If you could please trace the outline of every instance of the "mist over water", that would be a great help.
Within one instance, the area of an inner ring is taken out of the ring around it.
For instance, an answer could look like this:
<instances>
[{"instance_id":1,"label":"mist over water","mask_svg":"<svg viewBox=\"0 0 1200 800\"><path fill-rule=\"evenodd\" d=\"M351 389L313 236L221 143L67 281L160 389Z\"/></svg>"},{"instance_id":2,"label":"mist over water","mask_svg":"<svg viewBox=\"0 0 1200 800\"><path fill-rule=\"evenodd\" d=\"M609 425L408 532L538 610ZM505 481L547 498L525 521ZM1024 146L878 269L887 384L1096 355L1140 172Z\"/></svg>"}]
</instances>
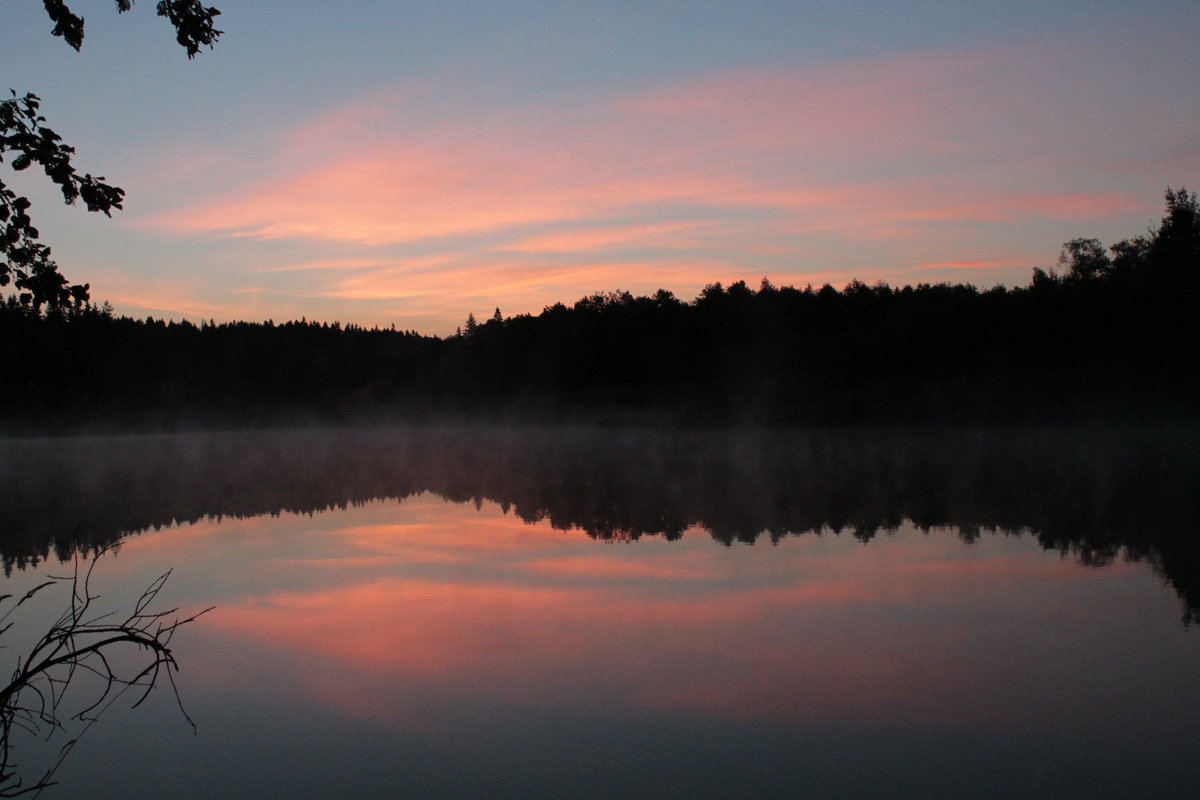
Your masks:
<instances>
[{"instance_id":1,"label":"mist over water","mask_svg":"<svg viewBox=\"0 0 1200 800\"><path fill-rule=\"evenodd\" d=\"M987 531L1029 534L1047 548L1072 554L1083 563L1100 566L1121 557L1146 561L1169 580L1190 610L1200 607L1192 537L1200 504L1200 429L1186 425L1134 425L1111 428L1085 426L860 428L796 431L670 431L604 427L456 426L336 428L0 440L0 504L4 520L0 550L6 569L119 541L125 535L201 519L313 512L431 492L453 502L492 500L528 523L547 520L554 529L574 529L595 539L674 538L696 525L720 543L777 541L784 536L829 531L868 541L910 520L917 528L954 527L968 541Z\"/></svg>"},{"instance_id":2,"label":"mist over water","mask_svg":"<svg viewBox=\"0 0 1200 800\"><path fill-rule=\"evenodd\" d=\"M735 432L671 432L595 427L428 426L10 440L0 443L0 507L6 592L23 591L75 555L118 544L97 566L98 582L117 597L173 566L168 602L186 609L218 606L176 637L181 693L200 730L194 736L167 701L106 715L63 766L61 796L495 796L796 796L1190 797L1200 781L1193 728L1200 649L1190 625L1200 608L1195 524L1200 482L1200 431L1187 427L934 428Z\"/></svg>"}]
</instances>

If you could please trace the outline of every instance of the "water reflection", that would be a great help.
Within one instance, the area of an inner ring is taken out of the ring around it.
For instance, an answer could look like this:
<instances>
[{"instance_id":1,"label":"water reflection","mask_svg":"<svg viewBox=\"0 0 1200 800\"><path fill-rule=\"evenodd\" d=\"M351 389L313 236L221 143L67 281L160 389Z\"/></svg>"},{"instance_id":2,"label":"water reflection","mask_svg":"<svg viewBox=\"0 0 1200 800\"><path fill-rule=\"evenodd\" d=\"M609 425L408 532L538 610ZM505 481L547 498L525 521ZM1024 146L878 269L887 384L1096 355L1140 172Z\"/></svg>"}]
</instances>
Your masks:
<instances>
[{"instance_id":1,"label":"water reflection","mask_svg":"<svg viewBox=\"0 0 1200 800\"><path fill-rule=\"evenodd\" d=\"M1194 613L1196 563L1190 539L1197 501L1195 434L1167 428L1094 437L1089 431L943 431L758 435L490 429L269 432L4 443L0 486L9 591L38 583L49 559L121 540L106 576L112 584L140 587L165 564L178 565L171 600L186 609L217 605L175 642L195 738L170 707L105 719L106 736L88 741L64 768L62 796L287 797L796 797L1193 797L1200 775L1194 728L1200 643L1176 622L1176 595Z\"/></svg>"},{"instance_id":2,"label":"water reflection","mask_svg":"<svg viewBox=\"0 0 1200 800\"><path fill-rule=\"evenodd\" d=\"M295 678L312 692L311 700L335 704L342 712L420 731L434 730L447 697L470 704L503 701L529 707L634 705L676 715L702 714L739 722L796 721L881 725L926 724L1002 729L1032 710L991 701L997 659L1027 667L1065 644L1028 627L1039 608L1094 604L1096 586L1118 587L1142 573L1131 564L1114 569L1101 581L1069 562L1047 558L1024 543L965 549L946 530L928 538L908 529L866 548L852 539L824 536L789 541L783 550L741 549L732 557L706 545L697 535L674 547L596 550L541 526L532 530L487 503L478 515L426 496L336 515L337 528L326 529L303 564L315 572L302 587L288 587L281 573L299 568L294 556L267 580L275 591L252 591L247 575L248 602L223 610L216 625L242 642L277 647L303 668ZM1007 619L962 621L992 604ZM1089 611L1112 610L1122 601L1118 592ZM1047 687L1042 702L1059 706L1058 689ZM1055 726L1080 725L1077 717L1058 717ZM375 520L403 515L401 523Z\"/></svg>"},{"instance_id":3,"label":"water reflection","mask_svg":"<svg viewBox=\"0 0 1200 800\"><path fill-rule=\"evenodd\" d=\"M1172 601L1145 566L1121 560L1099 571L1045 552L1028 536L984 536L968 545L951 528L922 532L907 524L868 543L832 532L782 538L776 546L715 546L706 531L692 527L675 541L645 536L637 544L605 543L522 520L490 500L454 504L427 493L318 513L215 520L127 541L116 562L135 574L167 559L186 565L175 591L185 607L216 605L179 643L185 690L201 736L184 739L177 724L140 736L138 768L146 795L244 797L563 797L880 796L1183 797L1199 777L1193 737L1198 643L1167 613ZM85 762L68 764L75 778L121 753L90 741Z\"/></svg>"},{"instance_id":4,"label":"water reflection","mask_svg":"<svg viewBox=\"0 0 1200 800\"><path fill-rule=\"evenodd\" d=\"M634 540L650 535L674 539L691 526L704 527L720 543L753 542L827 530L869 541L909 520L919 529L953 526L968 540L988 531L1033 534L1044 548L1073 553L1081 562L1101 567L1122 558L1147 563L1170 583L1183 602L1186 621L1200 614L1200 540L1195 531L1200 502L1200 432L1193 426L1164 426L1146 429L941 429L788 433L660 432L595 429L468 428L362 429L9 441L0 443L0 551L6 570L110 544L128 533L200 519L314 511L430 491L453 501L494 501L526 522L546 521L559 530L577 529L598 540Z\"/></svg>"}]
</instances>

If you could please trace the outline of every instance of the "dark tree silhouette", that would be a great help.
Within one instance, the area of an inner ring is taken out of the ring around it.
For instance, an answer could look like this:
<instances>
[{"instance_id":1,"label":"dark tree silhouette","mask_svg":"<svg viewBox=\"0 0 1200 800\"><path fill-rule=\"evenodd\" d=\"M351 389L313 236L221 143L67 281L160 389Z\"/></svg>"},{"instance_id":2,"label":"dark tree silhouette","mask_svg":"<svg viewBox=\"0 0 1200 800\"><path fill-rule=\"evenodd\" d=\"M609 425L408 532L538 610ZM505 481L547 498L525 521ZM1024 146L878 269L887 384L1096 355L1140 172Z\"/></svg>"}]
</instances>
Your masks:
<instances>
[{"instance_id":1,"label":"dark tree silhouette","mask_svg":"<svg viewBox=\"0 0 1200 800\"><path fill-rule=\"evenodd\" d=\"M1079 281L1091 280L1106 277L1112 268L1112 262L1101 242L1096 239L1077 238L1064 243L1059 263L1064 279Z\"/></svg>"},{"instance_id":2,"label":"dark tree silhouette","mask_svg":"<svg viewBox=\"0 0 1200 800\"><path fill-rule=\"evenodd\" d=\"M198 0L160 0L156 7L158 16L167 18L176 30L178 43L186 49L189 58L193 57L205 46L211 48L222 33L214 27L214 18L221 13L216 8L206 7ZM84 36L84 20L72 12L62 0L44 0L45 9L56 26L51 30L52 35L61 37L77 51L81 48ZM116 0L118 14L131 10L134 0Z\"/></svg>"},{"instance_id":3,"label":"dark tree silhouette","mask_svg":"<svg viewBox=\"0 0 1200 800\"><path fill-rule=\"evenodd\" d=\"M63 143L59 135L43 124L47 121L39 114L40 98L31 92L20 96L10 88L11 97L0 102L0 163L7 152L12 168L19 172L37 164L61 190L66 204L82 199L88 211L99 211L110 217L113 209L121 209L124 191L107 183L103 176L79 175L71 162L75 149ZM54 306L81 305L89 300L89 284L69 286L52 257L50 248L39 241L39 232L29 217L30 202L0 182L0 288L14 283L20 302L38 312L45 305ZM176 38L191 59L204 47L212 47L222 32L214 28L213 21L220 12L195 0L161 0L157 5L157 15L167 18L176 30ZM51 32L79 51L84 39L84 19L74 14L62 0L44 0L45 9L55 25ZM116 0L118 12L130 11L133 0Z\"/></svg>"},{"instance_id":4,"label":"dark tree silhouette","mask_svg":"<svg viewBox=\"0 0 1200 800\"><path fill-rule=\"evenodd\" d=\"M455 418L661 423L684 427L890 423L1104 421L1200 416L1200 373L1190 367L1200 342L1200 329L1192 323L1200 293L1200 217L1194 192L1167 190L1165 215L1157 228L1106 249L1097 239L1068 240L1057 266L1035 270L1031 285L1016 288L937 284L895 287L855 280L841 288L712 283L689 303L662 289L650 297L614 290L547 307L538 315L468 317L458 335L442 339L403 331L311 322L201 324L126 319L89 306L52 306L43 313L12 298L0 304L0 342L13 380L0 382L0 429L66 432L118 428L275 425L314 421L386 421Z\"/></svg>"},{"instance_id":5,"label":"dark tree silhouette","mask_svg":"<svg viewBox=\"0 0 1200 800\"><path fill-rule=\"evenodd\" d=\"M1149 256L1154 261L1180 269L1190 270L1193 274L1200 269L1200 206L1196 193L1181 187L1178 191L1168 188L1165 195L1166 211L1157 232L1151 232L1152 237Z\"/></svg>"}]
</instances>

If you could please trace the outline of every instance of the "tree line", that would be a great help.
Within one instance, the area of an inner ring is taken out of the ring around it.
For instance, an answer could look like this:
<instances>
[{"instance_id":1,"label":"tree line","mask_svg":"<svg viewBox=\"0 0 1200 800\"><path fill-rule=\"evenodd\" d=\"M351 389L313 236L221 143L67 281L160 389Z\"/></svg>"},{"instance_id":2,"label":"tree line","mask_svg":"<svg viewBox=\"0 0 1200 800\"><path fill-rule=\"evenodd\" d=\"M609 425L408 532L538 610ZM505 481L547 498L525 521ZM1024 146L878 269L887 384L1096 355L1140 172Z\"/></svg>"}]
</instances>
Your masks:
<instances>
[{"instance_id":1,"label":"tree line","mask_svg":"<svg viewBox=\"0 0 1200 800\"><path fill-rule=\"evenodd\" d=\"M312 421L411 421L452 417L573 421L594 420L702 425L1042 420L1094 417L1194 416L1200 400L1200 378L1193 366L1200 338L1194 323L1200 279L1200 211L1195 193L1167 189L1165 215L1157 228L1107 248L1093 238L1067 241L1056 266L1036 269L1026 287L981 289L968 284L869 285L855 279L842 288L711 283L691 302L662 289L647 297L616 290L508 318L497 311L481 323L472 314L454 336L314 322L197 324L121 317L83 300L36 308L13 295L0 306L0 345L9 378L0 389L0 417L10 429L77 430L104 426L255 425Z\"/></svg>"}]
</instances>

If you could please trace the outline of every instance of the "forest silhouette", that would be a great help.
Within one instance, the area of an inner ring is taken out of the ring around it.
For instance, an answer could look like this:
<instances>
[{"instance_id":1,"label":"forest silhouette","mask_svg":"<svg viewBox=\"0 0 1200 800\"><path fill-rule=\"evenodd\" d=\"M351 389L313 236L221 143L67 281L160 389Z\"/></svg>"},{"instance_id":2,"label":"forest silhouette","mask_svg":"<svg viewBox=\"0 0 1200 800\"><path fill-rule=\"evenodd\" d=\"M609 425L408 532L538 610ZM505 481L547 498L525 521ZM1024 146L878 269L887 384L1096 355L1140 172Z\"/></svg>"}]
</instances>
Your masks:
<instances>
[{"instance_id":1,"label":"forest silhouette","mask_svg":"<svg viewBox=\"0 0 1200 800\"><path fill-rule=\"evenodd\" d=\"M83 301L39 308L12 296L0 308L0 333L8 377L0 389L0 418L9 431L78 432L104 429L457 419L647 422L702 426L900 422L1036 421L1126 418L1193 417L1200 401L1200 374L1193 368L1200 332L1194 322L1200 278L1200 216L1195 193L1167 189L1165 214L1158 228L1107 248L1093 238L1067 241L1056 267L1035 269L1029 286L983 290L968 284L869 285L856 280L841 288L711 283L690 303L663 289L648 297L615 290L506 319L499 310L482 323L472 315L456 335L442 338L405 331L306 321L216 324L129 319Z\"/></svg>"},{"instance_id":2,"label":"forest silhouette","mask_svg":"<svg viewBox=\"0 0 1200 800\"><path fill-rule=\"evenodd\" d=\"M865 428L851 430L668 431L609 427L481 426L422 426L283 430L0 440L0 554L6 570L111 546L130 534L211 518L314 512L431 492L454 502L497 502L507 514L606 541L634 541L650 535L674 540L696 525L721 544L771 542L797 535L848 535L867 543L909 522L921 530L951 528L967 542L989 534L1033 535L1042 546L1100 568L1120 558L1147 563L1172 586L1183 602L1185 620L1200 621L1200 542L1194 532L1200 509L1200 428L1173 425Z\"/></svg>"}]
</instances>

